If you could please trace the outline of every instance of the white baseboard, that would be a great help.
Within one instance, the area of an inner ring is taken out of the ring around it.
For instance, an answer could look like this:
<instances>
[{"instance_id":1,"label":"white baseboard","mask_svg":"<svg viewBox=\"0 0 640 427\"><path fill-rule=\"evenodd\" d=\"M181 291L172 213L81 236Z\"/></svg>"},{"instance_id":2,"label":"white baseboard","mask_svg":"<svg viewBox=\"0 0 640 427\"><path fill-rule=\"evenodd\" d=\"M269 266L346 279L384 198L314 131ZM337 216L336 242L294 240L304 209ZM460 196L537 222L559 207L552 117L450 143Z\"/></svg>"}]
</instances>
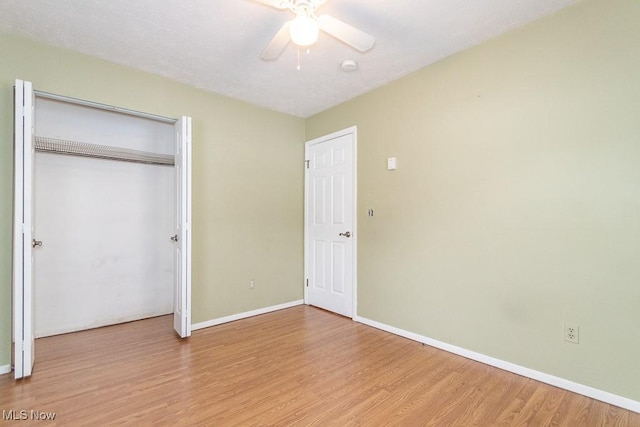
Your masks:
<instances>
[{"instance_id":1,"label":"white baseboard","mask_svg":"<svg viewBox=\"0 0 640 427\"><path fill-rule=\"evenodd\" d=\"M379 329L458 355L532 379L573 392L610 404L632 411L640 413L640 402L568 380L508 362L446 343L362 317L356 316L353 320L373 327Z\"/></svg>"},{"instance_id":2,"label":"white baseboard","mask_svg":"<svg viewBox=\"0 0 640 427\"><path fill-rule=\"evenodd\" d=\"M11 365L9 364L7 365L1 365L0 368L0 375L10 373L11 371Z\"/></svg>"},{"instance_id":3,"label":"white baseboard","mask_svg":"<svg viewBox=\"0 0 640 427\"><path fill-rule=\"evenodd\" d=\"M242 319L272 312L304 304L302 299L290 302L262 308L250 311L227 316L206 321L193 324L191 326L192 331L222 324Z\"/></svg>"}]
</instances>

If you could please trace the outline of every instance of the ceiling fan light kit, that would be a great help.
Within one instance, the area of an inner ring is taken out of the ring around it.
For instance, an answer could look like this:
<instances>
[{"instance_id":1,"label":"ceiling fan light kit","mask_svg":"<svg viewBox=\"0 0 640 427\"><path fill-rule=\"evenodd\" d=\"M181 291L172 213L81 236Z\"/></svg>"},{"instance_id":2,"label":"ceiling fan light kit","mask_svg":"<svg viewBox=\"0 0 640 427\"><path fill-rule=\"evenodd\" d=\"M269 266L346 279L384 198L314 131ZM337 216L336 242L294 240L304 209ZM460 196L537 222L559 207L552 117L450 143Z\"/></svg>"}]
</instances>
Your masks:
<instances>
[{"instance_id":1,"label":"ceiling fan light kit","mask_svg":"<svg viewBox=\"0 0 640 427\"><path fill-rule=\"evenodd\" d=\"M298 15L291 23L289 27L291 40L299 46L306 47L310 46L317 41L319 34L319 25L317 20L312 17L305 15Z\"/></svg>"},{"instance_id":2,"label":"ceiling fan light kit","mask_svg":"<svg viewBox=\"0 0 640 427\"><path fill-rule=\"evenodd\" d=\"M293 19L286 22L275 35L261 54L261 59L268 61L276 60L284 50L291 40L300 47L308 47L314 44L318 39L320 30L353 48L361 52L367 51L373 47L375 40L373 36L327 14L317 16L315 11L328 0L252 0L254 1L281 10L288 9L297 16Z\"/></svg>"}]
</instances>

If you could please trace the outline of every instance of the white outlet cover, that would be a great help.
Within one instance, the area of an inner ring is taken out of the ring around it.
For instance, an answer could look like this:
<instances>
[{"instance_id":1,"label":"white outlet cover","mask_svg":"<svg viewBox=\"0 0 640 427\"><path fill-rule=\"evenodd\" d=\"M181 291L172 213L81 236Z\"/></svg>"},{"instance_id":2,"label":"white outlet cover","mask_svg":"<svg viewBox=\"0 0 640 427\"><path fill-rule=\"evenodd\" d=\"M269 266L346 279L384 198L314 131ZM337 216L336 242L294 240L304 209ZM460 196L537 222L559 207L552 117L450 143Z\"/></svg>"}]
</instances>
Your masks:
<instances>
[{"instance_id":1,"label":"white outlet cover","mask_svg":"<svg viewBox=\"0 0 640 427\"><path fill-rule=\"evenodd\" d=\"M577 344L579 343L580 329L579 325L573 324L565 324L564 327L565 328L564 333L565 335L564 340L567 342Z\"/></svg>"}]
</instances>

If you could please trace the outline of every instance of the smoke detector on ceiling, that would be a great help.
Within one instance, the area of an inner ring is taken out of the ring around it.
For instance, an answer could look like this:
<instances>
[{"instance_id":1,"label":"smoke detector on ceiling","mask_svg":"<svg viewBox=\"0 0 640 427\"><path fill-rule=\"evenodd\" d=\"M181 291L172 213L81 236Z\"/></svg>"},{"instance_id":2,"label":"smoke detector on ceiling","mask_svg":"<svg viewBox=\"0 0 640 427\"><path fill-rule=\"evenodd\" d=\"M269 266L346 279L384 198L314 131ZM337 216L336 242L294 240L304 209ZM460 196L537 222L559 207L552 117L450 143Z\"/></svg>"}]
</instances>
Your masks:
<instances>
[{"instance_id":1,"label":"smoke detector on ceiling","mask_svg":"<svg viewBox=\"0 0 640 427\"><path fill-rule=\"evenodd\" d=\"M341 70L344 72L352 72L356 70L357 69L357 65L356 61L351 59L346 59L348 60L344 60L341 64Z\"/></svg>"}]
</instances>

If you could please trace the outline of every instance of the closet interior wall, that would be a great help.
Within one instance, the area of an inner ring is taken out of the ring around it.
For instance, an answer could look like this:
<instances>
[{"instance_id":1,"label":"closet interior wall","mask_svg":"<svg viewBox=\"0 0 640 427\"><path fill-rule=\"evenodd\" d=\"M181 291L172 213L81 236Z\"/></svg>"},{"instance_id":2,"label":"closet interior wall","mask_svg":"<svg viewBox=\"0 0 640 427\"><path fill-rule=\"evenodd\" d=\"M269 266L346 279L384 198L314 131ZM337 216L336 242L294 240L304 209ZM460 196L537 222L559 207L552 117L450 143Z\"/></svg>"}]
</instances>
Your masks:
<instances>
[{"instance_id":1,"label":"closet interior wall","mask_svg":"<svg viewBox=\"0 0 640 427\"><path fill-rule=\"evenodd\" d=\"M175 191L173 166L148 164L36 152L35 157L35 237L44 243L35 252L35 333L37 338L171 313L173 289L173 252L170 238L174 233ZM40 97L35 97L35 136L88 143L174 155L174 137L172 124Z\"/></svg>"}]
</instances>

